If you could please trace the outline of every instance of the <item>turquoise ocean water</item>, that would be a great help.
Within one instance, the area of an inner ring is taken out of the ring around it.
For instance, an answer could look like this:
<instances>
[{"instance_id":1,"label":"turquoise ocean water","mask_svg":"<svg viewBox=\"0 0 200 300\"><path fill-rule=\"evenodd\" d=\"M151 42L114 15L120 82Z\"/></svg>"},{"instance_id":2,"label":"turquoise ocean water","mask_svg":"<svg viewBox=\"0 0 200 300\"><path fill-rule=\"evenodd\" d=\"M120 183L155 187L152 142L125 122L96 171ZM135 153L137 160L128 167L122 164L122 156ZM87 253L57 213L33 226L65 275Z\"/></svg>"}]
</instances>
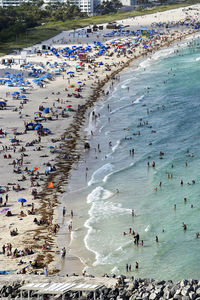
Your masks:
<instances>
[{"instance_id":1,"label":"turquoise ocean water","mask_svg":"<svg viewBox=\"0 0 200 300\"><path fill-rule=\"evenodd\" d=\"M114 87L107 98L97 103L94 109L96 114L101 114L95 123L91 115L86 134L92 150L84 154L83 159L72 173L68 190L64 197L65 205L73 208L76 216L70 248L85 262L87 272L96 275L101 275L105 273L126 274L125 267L127 263L132 265L132 271L127 275L139 277L151 277L157 279L163 279L200 278L200 238L196 240L196 232L200 231L200 95L200 42L197 38L190 46L185 44L178 48L179 52L174 54L174 48L162 50L153 55L151 59L144 60L137 68L130 68L120 75L120 82L115 82ZM128 232L130 227L138 234L145 244L136 246L131 235L124 236L122 232ZM139 261L139 269L135 271L135 261ZM183 231L182 222L187 225L187 230ZM135 150L134 155L130 155L130 148ZM156 164L154 169L151 165L154 160ZM136 216L130 214L133 208ZM99 143L101 152L96 149ZM157 235L160 242L154 241ZM89 169L86 177L85 167ZM160 160L160 151L164 153ZM172 178L168 178L168 174L172 174ZM183 187L179 184L183 179ZM92 129L93 136L89 135ZM150 167L146 166L149 160ZM163 186L158 187L161 181ZM186 196L187 202L183 203ZM108 145L111 140L112 146Z\"/></svg>"}]
</instances>

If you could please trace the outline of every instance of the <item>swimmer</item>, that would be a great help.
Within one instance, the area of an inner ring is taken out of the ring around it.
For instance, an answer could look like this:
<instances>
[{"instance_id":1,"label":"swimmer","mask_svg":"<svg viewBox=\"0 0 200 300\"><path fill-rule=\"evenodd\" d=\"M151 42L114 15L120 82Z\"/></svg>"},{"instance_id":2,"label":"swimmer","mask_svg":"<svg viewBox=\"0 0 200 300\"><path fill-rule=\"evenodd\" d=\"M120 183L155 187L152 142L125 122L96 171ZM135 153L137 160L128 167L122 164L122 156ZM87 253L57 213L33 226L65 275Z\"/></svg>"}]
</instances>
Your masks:
<instances>
[{"instance_id":1,"label":"swimmer","mask_svg":"<svg viewBox=\"0 0 200 300\"><path fill-rule=\"evenodd\" d=\"M135 268L138 269L139 267L139 263L137 261L135 264Z\"/></svg>"},{"instance_id":2,"label":"swimmer","mask_svg":"<svg viewBox=\"0 0 200 300\"><path fill-rule=\"evenodd\" d=\"M176 204L174 204L174 210L176 210Z\"/></svg>"},{"instance_id":3,"label":"swimmer","mask_svg":"<svg viewBox=\"0 0 200 300\"><path fill-rule=\"evenodd\" d=\"M135 213L133 209L132 208L132 213L131 211L132 216L135 216Z\"/></svg>"},{"instance_id":4,"label":"swimmer","mask_svg":"<svg viewBox=\"0 0 200 300\"><path fill-rule=\"evenodd\" d=\"M158 236L156 236L156 241L158 244Z\"/></svg>"},{"instance_id":5,"label":"swimmer","mask_svg":"<svg viewBox=\"0 0 200 300\"><path fill-rule=\"evenodd\" d=\"M118 188L117 190L116 188L116 194L120 193L119 192Z\"/></svg>"},{"instance_id":6,"label":"swimmer","mask_svg":"<svg viewBox=\"0 0 200 300\"><path fill-rule=\"evenodd\" d=\"M162 186L162 182L160 182L159 185L160 188Z\"/></svg>"},{"instance_id":7,"label":"swimmer","mask_svg":"<svg viewBox=\"0 0 200 300\"><path fill-rule=\"evenodd\" d=\"M181 180L180 183L180 185L183 185L183 180Z\"/></svg>"},{"instance_id":8,"label":"swimmer","mask_svg":"<svg viewBox=\"0 0 200 300\"><path fill-rule=\"evenodd\" d=\"M199 232L196 232L196 238L199 238L200 234Z\"/></svg>"},{"instance_id":9,"label":"swimmer","mask_svg":"<svg viewBox=\"0 0 200 300\"><path fill-rule=\"evenodd\" d=\"M183 221L182 226L184 231L188 230L187 229L187 226Z\"/></svg>"},{"instance_id":10,"label":"swimmer","mask_svg":"<svg viewBox=\"0 0 200 300\"><path fill-rule=\"evenodd\" d=\"M184 202L186 205L187 199L187 198L184 198Z\"/></svg>"}]
</instances>

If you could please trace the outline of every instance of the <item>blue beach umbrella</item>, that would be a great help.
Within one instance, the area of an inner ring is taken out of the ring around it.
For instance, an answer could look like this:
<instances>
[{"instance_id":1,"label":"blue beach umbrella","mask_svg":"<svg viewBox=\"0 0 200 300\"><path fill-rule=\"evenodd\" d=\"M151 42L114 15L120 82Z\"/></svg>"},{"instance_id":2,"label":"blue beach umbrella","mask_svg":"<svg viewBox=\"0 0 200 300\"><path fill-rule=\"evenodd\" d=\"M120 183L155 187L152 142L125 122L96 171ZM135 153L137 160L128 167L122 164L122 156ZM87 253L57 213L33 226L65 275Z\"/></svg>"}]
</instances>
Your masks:
<instances>
[{"instance_id":1,"label":"blue beach umbrella","mask_svg":"<svg viewBox=\"0 0 200 300\"><path fill-rule=\"evenodd\" d=\"M44 109L43 112L44 113L46 114L49 113L50 109L49 111L49 107L48 107Z\"/></svg>"},{"instance_id":2,"label":"blue beach umbrella","mask_svg":"<svg viewBox=\"0 0 200 300\"><path fill-rule=\"evenodd\" d=\"M37 130L41 128L41 124L37 124L34 129Z\"/></svg>"},{"instance_id":3,"label":"blue beach umbrella","mask_svg":"<svg viewBox=\"0 0 200 300\"><path fill-rule=\"evenodd\" d=\"M47 128L43 128L43 132L44 131L48 133L51 133L51 130Z\"/></svg>"},{"instance_id":4,"label":"blue beach umbrella","mask_svg":"<svg viewBox=\"0 0 200 300\"><path fill-rule=\"evenodd\" d=\"M48 149L54 149L54 146L48 146Z\"/></svg>"},{"instance_id":5,"label":"blue beach umbrella","mask_svg":"<svg viewBox=\"0 0 200 300\"><path fill-rule=\"evenodd\" d=\"M27 202L28 201L24 198L18 198L18 200L16 201L23 203Z\"/></svg>"}]
</instances>

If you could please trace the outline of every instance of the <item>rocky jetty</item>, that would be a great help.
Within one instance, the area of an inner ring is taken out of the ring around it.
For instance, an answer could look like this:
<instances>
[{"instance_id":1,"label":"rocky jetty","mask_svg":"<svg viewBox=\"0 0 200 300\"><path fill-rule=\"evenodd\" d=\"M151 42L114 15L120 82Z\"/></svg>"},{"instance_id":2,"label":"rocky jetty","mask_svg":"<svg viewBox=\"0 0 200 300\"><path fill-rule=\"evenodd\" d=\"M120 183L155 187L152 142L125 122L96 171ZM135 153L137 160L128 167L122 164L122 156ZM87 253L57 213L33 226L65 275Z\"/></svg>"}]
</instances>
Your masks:
<instances>
[{"instance_id":1,"label":"rocky jetty","mask_svg":"<svg viewBox=\"0 0 200 300\"><path fill-rule=\"evenodd\" d=\"M117 278L112 278L103 277L99 278L89 277L84 278L80 277L67 277L51 276L47 278L32 275L33 281L29 275L28 278L14 276L13 278L1 277L0 280L0 299L21 299L21 292L20 288L26 283L31 282L47 282L49 283L71 281L77 282L81 280L87 282L92 283L96 282L97 284L102 283L104 286L96 292L96 300L161 300L167 299L182 300L200 300L200 281L192 279L178 281L180 282L175 283L170 280L166 281L162 280L145 279L137 278L139 279L127 278L123 275ZM65 295L65 299L69 300L74 299L78 299L78 292L69 292ZM83 292L80 299L93 299L93 292ZM33 290L30 294L31 299L37 299L37 294ZM25 300L28 296L27 291L23 291L22 295ZM51 295L48 299L55 299Z\"/></svg>"}]
</instances>

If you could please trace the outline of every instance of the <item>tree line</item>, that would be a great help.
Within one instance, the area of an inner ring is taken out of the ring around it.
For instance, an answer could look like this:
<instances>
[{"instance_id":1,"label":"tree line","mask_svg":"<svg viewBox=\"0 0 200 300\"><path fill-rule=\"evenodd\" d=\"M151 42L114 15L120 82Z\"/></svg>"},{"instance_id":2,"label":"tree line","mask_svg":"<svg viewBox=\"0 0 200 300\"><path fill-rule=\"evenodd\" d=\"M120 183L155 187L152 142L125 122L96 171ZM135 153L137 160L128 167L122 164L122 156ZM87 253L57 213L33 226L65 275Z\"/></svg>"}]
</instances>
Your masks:
<instances>
[{"instance_id":1,"label":"tree line","mask_svg":"<svg viewBox=\"0 0 200 300\"><path fill-rule=\"evenodd\" d=\"M59 21L64 21L76 18L82 18L87 17L86 13L81 11L78 6L74 5L69 2L63 3L60 2L44 4L43 0L33 0L29 2L23 2L18 6L0 7L0 42L5 42L12 41L15 37L21 33L26 33L28 29L41 25L44 23ZM119 0L106 1L101 2L95 9L96 14L102 15L117 12L122 5Z\"/></svg>"},{"instance_id":2,"label":"tree line","mask_svg":"<svg viewBox=\"0 0 200 300\"><path fill-rule=\"evenodd\" d=\"M55 21L64 21L76 18L86 17L85 13L81 12L78 6L67 3L60 3L60 2L53 4L49 3L48 5L44 6L42 1L36 1L34 2L24 2L17 6L11 6L0 8L0 42L12 41L14 37L21 33L25 33L29 29L41 25L48 22Z\"/></svg>"}]
</instances>

